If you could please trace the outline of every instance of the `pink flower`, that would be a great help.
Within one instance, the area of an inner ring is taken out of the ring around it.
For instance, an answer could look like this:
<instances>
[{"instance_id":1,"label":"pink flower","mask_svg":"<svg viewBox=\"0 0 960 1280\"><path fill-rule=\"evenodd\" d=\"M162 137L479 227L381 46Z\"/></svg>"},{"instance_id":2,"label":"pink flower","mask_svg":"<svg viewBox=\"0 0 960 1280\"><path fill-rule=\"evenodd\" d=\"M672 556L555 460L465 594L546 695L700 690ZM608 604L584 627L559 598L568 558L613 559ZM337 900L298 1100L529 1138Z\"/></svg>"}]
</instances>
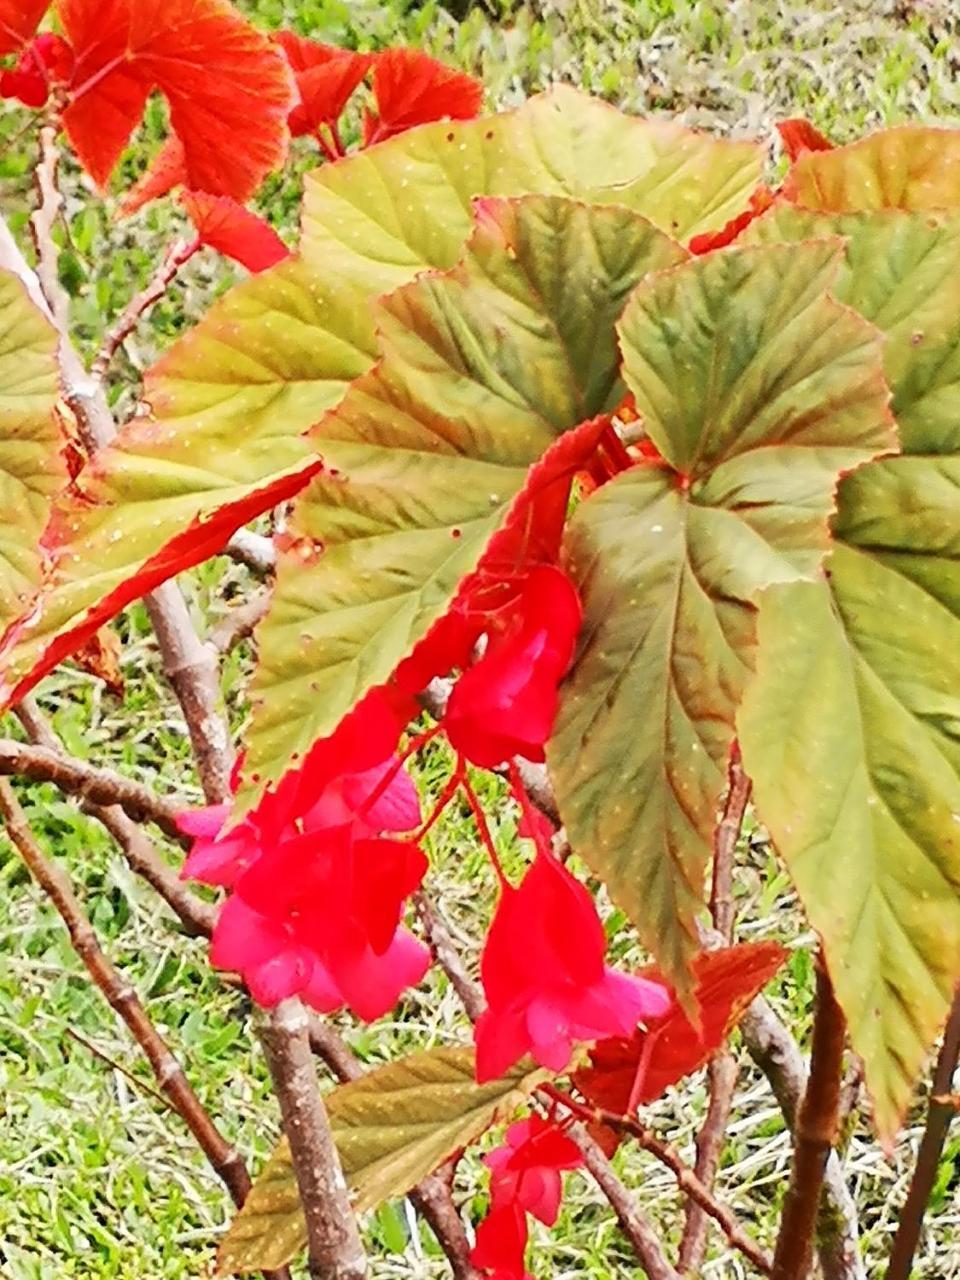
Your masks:
<instances>
[{"instance_id":1,"label":"pink flower","mask_svg":"<svg viewBox=\"0 0 960 1280\"><path fill-rule=\"evenodd\" d=\"M495 1207L514 1205L536 1217L547 1226L554 1225L558 1215L562 1191L561 1171L582 1167L583 1157L579 1149L557 1124L536 1115L509 1126L505 1144L484 1156L484 1163L491 1169L491 1199Z\"/></svg>"},{"instance_id":2,"label":"pink flower","mask_svg":"<svg viewBox=\"0 0 960 1280\"><path fill-rule=\"evenodd\" d=\"M511 1203L500 1207L495 1206L477 1228L476 1243L471 1253L471 1260L475 1266L487 1270L492 1280L532 1280L525 1268L524 1262L528 1234L525 1214L519 1206Z\"/></svg>"},{"instance_id":3,"label":"pink flower","mask_svg":"<svg viewBox=\"0 0 960 1280\"><path fill-rule=\"evenodd\" d=\"M540 565L528 572L519 594L492 617L484 654L462 674L453 689L443 724L450 743L470 761L484 768L493 768L518 754L540 762L557 712L557 686L571 663L583 614L574 584L558 567Z\"/></svg>"},{"instance_id":4,"label":"pink flower","mask_svg":"<svg viewBox=\"0 0 960 1280\"><path fill-rule=\"evenodd\" d=\"M559 1073L569 1065L574 1043L631 1034L640 1020L662 1014L670 1004L669 991L658 983L617 972L604 964L605 935L590 894L553 856L541 850L519 888L504 887L480 963L488 1007L475 1026L477 1080L481 1082L496 1078L529 1052L542 1065Z\"/></svg>"},{"instance_id":5,"label":"pink flower","mask_svg":"<svg viewBox=\"0 0 960 1280\"><path fill-rule=\"evenodd\" d=\"M402 990L421 981L430 963L430 952L400 925L406 899L421 883L428 862L421 850L410 842L357 838L350 827L342 826L288 839L255 862L236 882L234 895L223 909L214 937L212 964L241 971L259 1003L275 1003L273 991L291 983L312 1005L325 1011L346 1004L361 1018L372 1021L393 1006ZM250 951L245 950L244 928L250 936Z\"/></svg>"}]
</instances>

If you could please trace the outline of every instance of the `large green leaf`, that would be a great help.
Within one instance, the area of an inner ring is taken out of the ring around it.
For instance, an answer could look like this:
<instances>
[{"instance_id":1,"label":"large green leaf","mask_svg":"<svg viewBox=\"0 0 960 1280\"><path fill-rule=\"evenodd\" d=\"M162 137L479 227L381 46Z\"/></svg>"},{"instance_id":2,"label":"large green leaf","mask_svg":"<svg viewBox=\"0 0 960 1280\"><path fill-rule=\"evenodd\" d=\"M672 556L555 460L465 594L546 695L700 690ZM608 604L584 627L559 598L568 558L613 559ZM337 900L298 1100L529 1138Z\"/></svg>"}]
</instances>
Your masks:
<instances>
[{"instance_id":1,"label":"large green leaf","mask_svg":"<svg viewBox=\"0 0 960 1280\"><path fill-rule=\"evenodd\" d=\"M911 125L883 130L848 145L824 151L804 151L791 168L785 183L785 196L806 209L835 213L891 209L922 211L957 208L960 204L960 131Z\"/></svg>"},{"instance_id":2,"label":"large green leaf","mask_svg":"<svg viewBox=\"0 0 960 1280\"><path fill-rule=\"evenodd\" d=\"M233 529L304 487L315 461L301 434L341 399L347 383L368 368L376 354L372 297L408 281L426 267L449 268L457 261L470 227L472 197L480 195L575 194L590 202L627 205L680 237L715 228L741 209L759 177L762 151L755 143L721 141L670 123L636 120L570 89L558 89L505 116L426 126L323 169L308 180L301 255L237 287L162 359L148 379L146 396L154 417L132 421L89 468L57 517L57 556L49 590L1 654L7 685L20 693L130 600L221 547Z\"/></svg>"},{"instance_id":3,"label":"large green leaf","mask_svg":"<svg viewBox=\"0 0 960 1280\"><path fill-rule=\"evenodd\" d=\"M688 991L688 962L698 948L695 916L703 901L703 877L739 701L753 661L755 604L760 591L772 584L816 576L827 545L837 475L895 444L876 330L827 296L841 256L837 245L816 242L706 255L640 285L620 322L625 377L665 464L627 471L580 506L568 531L567 561L584 597L585 623L579 657L564 687L549 760L561 814L574 848L607 883L615 900L629 913L671 980Z\"/></svg>"},{"instance_id":4,"label":"large green leaf","mask_svg":"<svg viewBox=\"0 0 960 1280\"><path fill-rule=\"evenodd\" d=\"M741 709L739 728L745 764L753 780L759 812L771 831L822 941L831 977L848 1021L853 1048L863 1056L878 1129L889 1138L895 1132L924 1054L945 1015L960 967L960 781L955 770L960 756L960 625L922 592L900 580L898 593L871 559L843 549L831 559L831 572L844 583L839 612L823 584L794 584L769 591L761 606L758 672Z\"/></svg>"},{"instance_id":5,"label":"large green leaf","mask_svg":"<svg viewBox=\"0 0 960 1280\"><path fill-rule=\"evenodd\" d=\"M640 216L618 207L589 206L559 198L532 196L513 201L486 200L462 265L405 286L381 302L377 313L385 350L382 363L352 386L341 406L322 421L314 436L327 468L297 505L295 532L324 550L305 564L302 544L281 562L273 608L258 632L260 661L253 688L255 715L247 742L249 767L263 782L275 780L319 737L327 733L371 686L383 682L451 602L463 577L474 569L495 530L502 524L531 467L563 432L613 406L623 397L614 325L633 286L648 272L682 260L685 251Z\"/></svg>"},{"instance_id":6,"label":"large green leaf","mask_svg":"<svg viewBox=\"0 0 960 1280\"><path fill-rule=\"evenodd\" d=\"M28 296L22 283L9 272L0 271L0 630L26 606L41 580L42 567L39 543L47 519L52 494L64 483L66 476L61 454L61 442L54 412L57 392L56 334Z\"/></svg>"},{"instance_id":7,"label":"large green leaf","mask_svg":"<svg viewBox=\"0 0 960 1280\"><path fill-rule=\"evenodd\" d=\"M960 217L884 213L828 218L786 210L760 221L751 235L767 240L843 233L849 245L837 295L872 319L885 332L884 357L906 456L875 461L843 480L834 528L844 545L829 560L833 605L819 599L808 618L790 620L789 604L771 603L767 631L774 654L763 663L741 727L746 764L755 780L760 811L791 871L812 924L821 935L829 968L850 1024L853 1045L863 1058L881 1129L890 1134L906 1105L918 1067L946 1014L954 983L960 975L960 789L960 431L957 405L960 365ZM790 705L791 728L780 753L767 750L777 730L776 711ZM804 675L802 645L832 665L822 667ZM838 915L836 886L842 884L850 910ZM801 750L802 737L824 749ZM791 782L783 790L788 750ZM840 791L836 780L855 779Z\"/></svg>"},{"instance_id":8,"label":"large green leaf","mask_svg":"<svg viewBox=\"0 0 960 1280\"><path fill-rule=\"evenodd\" d=\"M419 1053L386 1065L332 1091L325 1101L340 1158L358 1213L375 1207L382 1202L405 1193L452 1155L475 1141L490 1125L509 1118L550 1074L526 1061L500 1079L479 1086L474 1080L474 1051L470 1048L448 1048ZM306 1231L288 1144L284 1137L268 1161L220 1246L217 1272L227 1274L284 1266L306 1243Z\"/></svg>"}]
</instances>

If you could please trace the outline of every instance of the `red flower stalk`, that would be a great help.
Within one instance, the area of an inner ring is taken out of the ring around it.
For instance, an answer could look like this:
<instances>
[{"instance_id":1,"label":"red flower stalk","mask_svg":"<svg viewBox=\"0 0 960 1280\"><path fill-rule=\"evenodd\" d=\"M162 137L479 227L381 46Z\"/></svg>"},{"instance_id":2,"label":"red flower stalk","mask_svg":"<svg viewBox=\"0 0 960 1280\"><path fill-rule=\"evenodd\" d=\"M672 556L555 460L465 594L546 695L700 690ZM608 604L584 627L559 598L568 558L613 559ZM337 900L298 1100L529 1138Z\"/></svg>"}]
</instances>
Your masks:
<instances>
[{"instance_id":1,"label":"red flower stalk","mask_svg":"<svg viewBox=\"0 0 960 1280\"><path fill-rule=\"evenodd\" d=\"M452 692L443 725L452 746L474 764L491 769L518 754L535 761L544 760L544 745L552 729L557 707L557 686L571 663L583 614L574 584L559 568L544 565L531 569L522 581L519 593L488 619L487 644L483 655L463 673Z\"/></svg>"},{"instance_id":2,"label":"red flower stalk","mask_svg":"<svg viewBox=\"0 0 960 1280\"><path fill-rule=\"evenodd\" d=\"M615 971L604 963L606 942L603 928L589 893L553 856L541 849L519 888L504 887L482 956L481 973L488 1006L475 1027L478 1081L495 1079L529 1052L542 1065L560 1073L569 1065L575 1041L589 1042L615 1035L631 1035L641 1020L661 1014L669 1007L670 993L661 984Z\"/></svg>"}]
</instances>

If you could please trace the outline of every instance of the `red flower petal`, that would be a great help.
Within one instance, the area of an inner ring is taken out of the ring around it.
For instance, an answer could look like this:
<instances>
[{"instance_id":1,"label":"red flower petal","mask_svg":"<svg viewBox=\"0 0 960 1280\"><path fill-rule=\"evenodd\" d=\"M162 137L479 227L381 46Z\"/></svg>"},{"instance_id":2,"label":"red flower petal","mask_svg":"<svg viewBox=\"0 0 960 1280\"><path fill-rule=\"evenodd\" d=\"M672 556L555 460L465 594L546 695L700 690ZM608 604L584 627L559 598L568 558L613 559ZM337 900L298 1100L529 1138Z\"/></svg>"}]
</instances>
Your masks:
<instances>
[{"instance_id":1,"label":"red flower petal","mask_svg":"<svg viewBox=\"0 0 960 1280\"><path fill-rule=\"evenodd\" d=\"M228 196L214 196L202 192L186 191L181 194L181 200L196 228L201 242L236 261L254 273L267 269L289 256L289 251L284 243L268 223Z\"/></svg>"},{"instance_id":2,"label":"red flower petal","mask_svg":"<svg viewBox=\"0 0 960 1280\"><path fill-rule=\"evenodd\" d=\"M290 113L289 125L292 136L316 133L321 125L332 125L338 120L350 98L375 60L374 55L362 54L313 41L283 30L275 36L293 70L299 95L299 102Z\"/></svg>"},{"instance_id":3,"label":"red flower petal","mask_svg":"<svg viewBox=\"0 0 960 1280\"><path fill-rule=\"evenodd\" d=\"M793 118L779 123L776 126L785 150L791 162L796 161L798 157L806 151L820 151L833 149L833 143L804 118Z\"/></svg>"},{"instance_id":4,"label":"red flower petal","mask_svg":"<svg viewBox=\"0 0 960 1280\"><path fill-rule=\"evenodd\" d=\"M477 1228L476 1241L470 1257L475 1266L493 1271L500 1280L527 1280L524 1264L524 1258L527 1242L527 1227L525 1215L521 1209L513 1205L507 1205L501 1208L494 1208Z\"/></svg>"},{"instance_id":5,"label":"red flower petal","mask_svg":"<svg viewBox=\"0 0 960 1280\"><path fill-rule=\"evenodd\" d=\"M16 52L32 38L49 4L49 0L0 0L0 56Z\"/></svg>"},{"instance_id":6,"label":"red flower petal","mask_svg":"<svg viewBox=\"0 0 960 1280\"><path fill-rule=\"evenodd\" d=\"M105 183L141 116L148 92L158 87L169 100L172 126L184 144L186 173L190 187L243 200L252 195L266 174L284 160L287 142L286 119L293 91L289 70L280 50L242 18L227 0L56 0L61 23L77 58L71 101L64 114L64 125L82 163L99 184Z\"/></svg>"},{"instance_id":7,"label":"red flower petal","mask_svg":"<svg viewBox=\"0 0 960 1280\"><path fill-rule=\"evenodd\" d=\"M379 115L368 115L365 126L364 145L371 145L417 125L442 119L470 119L478 115L482 106L483 86L470 76L457 72L415 49L399 48L385 51L376 60L373 78L373 92Z\"/></svg>"},{"instance_id":8,"label":"red flower petal","mask_svg":"<svg viewBox=\"0 0 960 1280\"><path fill-rule=\"evenodd\" d=\"M122 217L130 216L147 203L165 195L175 187L183 185L187 179L185 154L182 142L177 136L172 134L166 140L142 176L121 202L119 212Z\"/></svg>"}]
</instances>

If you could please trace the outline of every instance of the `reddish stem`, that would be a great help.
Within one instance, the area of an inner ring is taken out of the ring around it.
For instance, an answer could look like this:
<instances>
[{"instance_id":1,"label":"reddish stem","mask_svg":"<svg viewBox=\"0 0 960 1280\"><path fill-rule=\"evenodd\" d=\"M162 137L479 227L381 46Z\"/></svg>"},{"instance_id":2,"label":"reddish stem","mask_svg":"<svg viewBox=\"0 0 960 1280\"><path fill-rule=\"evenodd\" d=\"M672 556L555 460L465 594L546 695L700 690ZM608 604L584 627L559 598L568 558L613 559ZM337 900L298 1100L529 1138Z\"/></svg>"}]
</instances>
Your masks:
<instances>
[{"instance_id":1,"label":"reddish stem","mask_svg":"<svg viewBox=\"0 0 960 1280\"><path fill-rule=\"evenodd\" d=\"M461 785L470 806L481 841L498 878L502 891L513 888L503 869L483 810L467 775L464 761L461 757L458 762L458 769L462 771Z\"/></svg>"}]
</instances>

